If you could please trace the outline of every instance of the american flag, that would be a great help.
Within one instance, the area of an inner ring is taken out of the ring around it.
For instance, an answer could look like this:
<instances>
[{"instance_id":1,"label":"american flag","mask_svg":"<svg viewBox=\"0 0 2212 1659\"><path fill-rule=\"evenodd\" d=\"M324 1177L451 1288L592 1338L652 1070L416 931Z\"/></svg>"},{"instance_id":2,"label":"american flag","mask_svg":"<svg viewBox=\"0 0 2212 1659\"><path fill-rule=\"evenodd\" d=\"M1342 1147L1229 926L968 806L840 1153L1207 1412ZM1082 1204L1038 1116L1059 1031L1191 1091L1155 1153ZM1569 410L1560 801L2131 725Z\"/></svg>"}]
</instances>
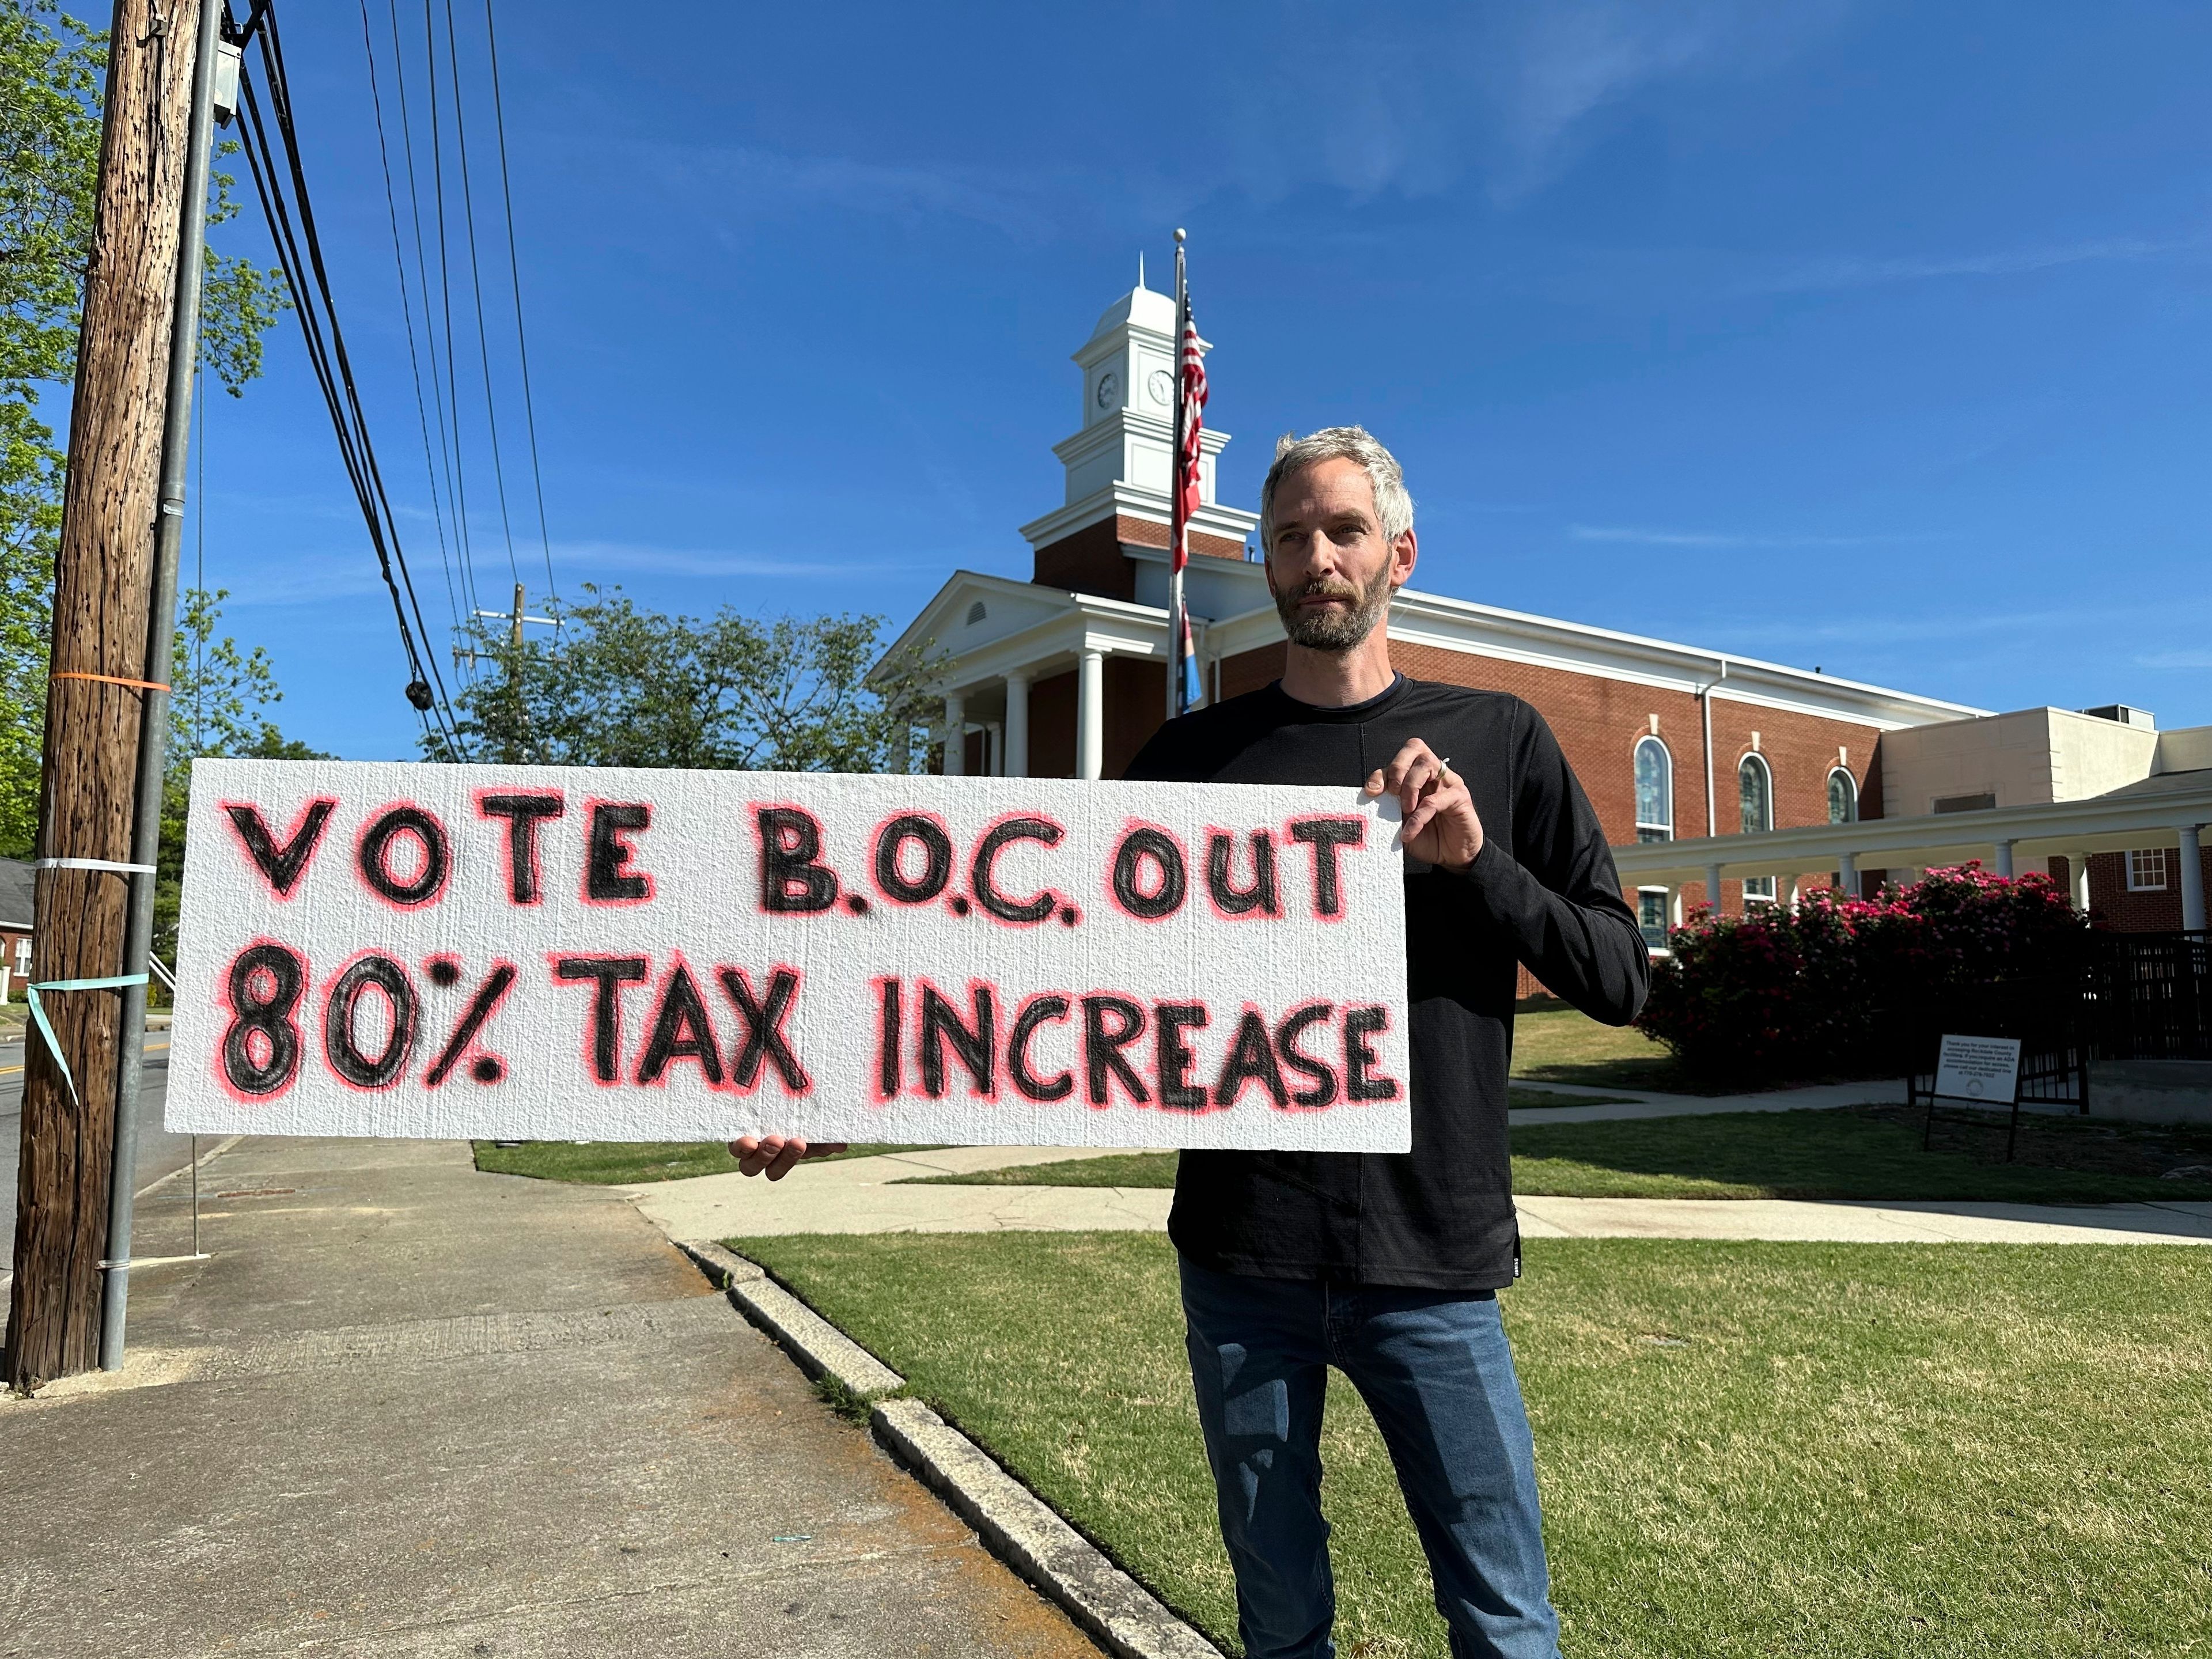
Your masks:
<instances>
[{"instance_id":1,"label":"american flag","mask_svg":"<svg viewBox=\"0 0 2212 1659\"><path fill-rule=\"evenodd\" d=\"M1200 693L1199 671L1184 592L1183 576L1188 564L1188 525L1201 502L1200 478L1202 417L1209 393L1202 358L1203 348L1192 315L1182 270L1182 249L1178 247L1178 284L1182 326L1179 356L1176 479L1171 495L1171 647L1176 658L1172 683L1175 714L1187 713L1199 700Z\"/></svg>"}]
</instances>

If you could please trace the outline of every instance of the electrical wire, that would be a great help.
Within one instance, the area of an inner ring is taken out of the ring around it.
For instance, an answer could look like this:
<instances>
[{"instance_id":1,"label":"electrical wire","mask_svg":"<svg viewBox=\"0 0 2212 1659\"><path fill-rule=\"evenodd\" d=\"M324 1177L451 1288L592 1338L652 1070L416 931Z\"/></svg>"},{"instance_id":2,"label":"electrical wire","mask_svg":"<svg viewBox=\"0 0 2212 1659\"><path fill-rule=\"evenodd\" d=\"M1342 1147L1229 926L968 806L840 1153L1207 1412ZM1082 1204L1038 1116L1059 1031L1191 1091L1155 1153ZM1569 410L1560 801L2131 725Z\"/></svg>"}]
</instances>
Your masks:
<instances>
[{"instance_id":1,"label":"electrical wire","mask_svg":"<svg viewBox=\"0 0 2212 1659\"><path fill-rule=\"evenodd\" d=\"M296 231L252 78L240 65L240 89L245 154L319 386L324 393L343 463L355 490L393 609L410 672L410 700L421 716L426 737L450 757L463 754L451 708L434 658L426 663L416 635L429 637L374 451L339 321L300 156L280 35L272 6L257 0L258 37L298 218Z\"/></svg>"},{"instance_id":2,"label":"electrical wire","mask_svg":"<svg viewBox=\"0 0 2212 1659\"><path fill-rule=\"evenodd\" d=\"M557 601L558 592L553 569L544 493L519 270L512 192L503 115L503 102L492 0L484 0L485 23L500 164L500 176L507 241L517 340L532 478L550 596Z\"/></svg>"},{"instance_id":3,"label":"electrical wire","mask_svg":"<svg viewBox=\"0 0 2212 1659\"><path fill-rule=\"evenodd\" d=\"M387 212L400 294L427 477L453 626L458 633L462 612L444 529L444 515L437 486L437 467L433 457L409 283L403 250L382 109L374 44L371 33L367 0L359 0L364 48L387 202Z\"/></svg>"},{"instance_id":4,"label":"electrical wire","mask_svg":"<svg viewBox=\"0 0 2212 1659\"><path fill-rule=\"evenodd\" d=\"M471 611L482 607L475 577L472 533L470 530L463 436L461 429L452 305L451 271L447 239L442 151L442 121L440 113L435 38L430 0L424 0L423 16L431 137L431 167L438 258L439 284L443 314L447 384L445 402L452 415L453 467L458 499L456 516L466 577L465 586Z\"/></svg>"}]
</instances>

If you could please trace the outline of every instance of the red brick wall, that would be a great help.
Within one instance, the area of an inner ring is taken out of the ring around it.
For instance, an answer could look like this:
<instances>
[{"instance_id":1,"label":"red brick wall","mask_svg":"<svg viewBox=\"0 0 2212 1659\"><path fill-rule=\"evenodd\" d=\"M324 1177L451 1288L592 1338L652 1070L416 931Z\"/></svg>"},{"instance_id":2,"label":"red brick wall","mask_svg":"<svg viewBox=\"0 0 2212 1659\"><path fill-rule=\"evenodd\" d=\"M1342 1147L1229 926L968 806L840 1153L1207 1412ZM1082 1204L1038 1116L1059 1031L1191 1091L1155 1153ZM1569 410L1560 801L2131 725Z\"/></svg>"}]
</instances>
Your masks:
<instances>
[{"instance_id":1,"label":"red brick wall","mask_svg":"<svg viewBox=\"0 0 2212 1659\"><path fill-rule=\"evenodd\" d=\"M1073 779L1075 775L1077 672L1070 671L1034 682L1030 692L1029 748L1030 775L1042 778Z\"/></svg>"},{"instance_id":2,"label":"red brick wall","mask_svg":"<svg viewBox=\"0 0 2212 1659\"><path fill-rule=\"evenodd\" d=\"M1169 545L1168 526L1127 514L1101 520L1035 550L1033 581L1096 596L1128 600L1134 597L1134 567L1122 550L1124 544L1162 549ZM1190 538L1192 553L1243 562L1246 551L1243 542L1193 531Z\"/></svg>"},{"instance_id":3,"label":"red brick wall","mask_svg":"<svg viewBox=\"0 0 2212 1659\"><path fill-rule=\"evenodd\" d=\"M2118 932L2174 931L2182 927L2179 856L2178 848L2167 848L2166 860L2167 885L2164 890L2130 891L2127 886L2127 854L2120 853L2093 854L2089 859L2091 913L2096 926ZM2212 847L2199 851L2208 892L2212 892Z\"/></svg>"}]
</instances>

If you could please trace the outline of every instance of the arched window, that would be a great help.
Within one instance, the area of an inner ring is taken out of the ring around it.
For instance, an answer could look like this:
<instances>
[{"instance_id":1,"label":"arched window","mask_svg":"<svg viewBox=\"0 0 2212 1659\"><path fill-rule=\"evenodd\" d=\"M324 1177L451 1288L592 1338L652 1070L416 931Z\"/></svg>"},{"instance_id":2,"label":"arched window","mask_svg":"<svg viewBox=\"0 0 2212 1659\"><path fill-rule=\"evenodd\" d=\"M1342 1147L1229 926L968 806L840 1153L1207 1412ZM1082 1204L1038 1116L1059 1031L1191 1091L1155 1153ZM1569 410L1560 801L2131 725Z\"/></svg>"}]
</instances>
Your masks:
<instances>
[{"instance_id":1,"label":"arched window","mask_svg":"<svg viewBox=\"0 0 2212 1659\"><path fill-rule=\"evenodd\" d=\"M1659 842L1671 840L1673 832L1671 757L1664 744L1656 736L1646 736L1638 742L1634 753L1636 833L1638 842Z\"/></svg>"},{"instance_id":2,"label":"arched window","mask_svg":"<svg viewBox=\"0 0 2212 1659\"><path fill-rule=\"evenodd\" d=\"M1769 833L1774 827L1772 778L1764 757L1755 751L1746 755L1739 764L1739 785L1741 831L1747 835ZM1742 886L1746 901L1772 901L1776 895L1774 877L1747 878Z\"/></svg>"},{"instance_id":3,"label":"arched window","mask_svg":"<svg viewBox=\"0 0 2212 1659\"><path fill-rule=\"evenodd\" d=\"M1858 821L1858 790L1855 779L1847 769L1838 768L1830 773L1827 782L1829 821L1832 823L1848 823Z\"/></svg>"}]
</instances>

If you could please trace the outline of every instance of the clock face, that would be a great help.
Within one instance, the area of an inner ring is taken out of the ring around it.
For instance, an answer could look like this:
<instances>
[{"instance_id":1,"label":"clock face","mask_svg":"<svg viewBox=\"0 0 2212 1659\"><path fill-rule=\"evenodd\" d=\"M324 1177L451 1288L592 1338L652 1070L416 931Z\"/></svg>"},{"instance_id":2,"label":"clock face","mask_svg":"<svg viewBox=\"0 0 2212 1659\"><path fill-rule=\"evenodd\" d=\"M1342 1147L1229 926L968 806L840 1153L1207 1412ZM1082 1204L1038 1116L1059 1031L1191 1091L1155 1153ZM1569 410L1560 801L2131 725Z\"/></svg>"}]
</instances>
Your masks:
<instances>
[{"instance_id":1,"label":"clock face","mask_svg":"<svg viewBox=\"0 0 2212 1659\"><path fill-rule=\"evenodd\" d=\"M1158 404L1166 406L1170 402L1172 391L1172 380L1168 372L1163 369L1153 370L1149 378L1148 387L1152 398Z\"/></svg>"},{"instance_id":2,"label":"clock face","mask_svg":"<svg viewBox=\"0 0 2212 1659\"><path fill-rule=\"evenodd\" d=\"M1102 410L1109 409L1117 396L1120 389L1117 375L1109 371L1100 378L1097 386L1095 399L1097 407Z\"/></svg>"}]
</instances>

